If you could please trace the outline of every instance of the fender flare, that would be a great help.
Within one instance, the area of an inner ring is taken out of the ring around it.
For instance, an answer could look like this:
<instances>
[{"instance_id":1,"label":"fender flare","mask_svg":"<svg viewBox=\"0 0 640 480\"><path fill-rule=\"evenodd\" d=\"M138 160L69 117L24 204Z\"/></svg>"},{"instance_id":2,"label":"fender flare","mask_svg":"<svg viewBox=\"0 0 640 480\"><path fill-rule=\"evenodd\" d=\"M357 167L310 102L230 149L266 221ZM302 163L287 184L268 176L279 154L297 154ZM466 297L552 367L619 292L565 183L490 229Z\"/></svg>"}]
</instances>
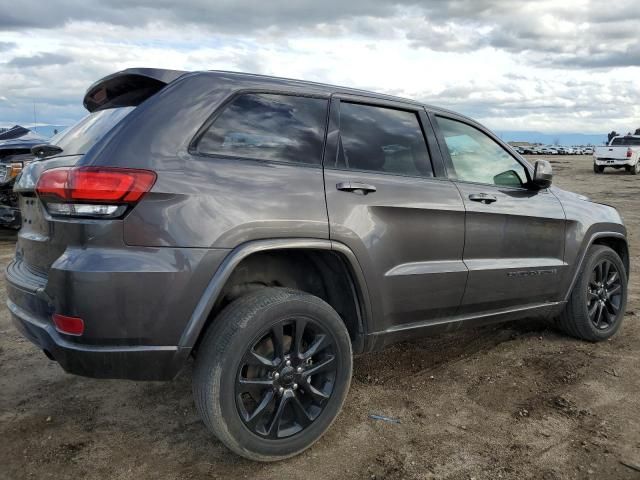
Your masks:
<instances>
[{"instance_id":1,"label":"fender flare","mask_svg":"<svg viewBox=\"0 0 640 480\"><path fill-rule=\"evenodd\" d=\"M221 292L233 271L242 260L255 253L275 250L292 249L333 251L343 255L348 263L346 266L352 276L351 281L355 290L359 320L359 329L361 338L368 332L368 323L371 316L371 308L366 280L360 265L354 253L344 244L326 239L300 238L287 238L283 239L256 240L245 243L233 249L224 259L214 274L201 297L184 329L179 342L179 347L192 348L198 339Z\"/></svg>"},{"instance_id":2,"label":"fender flare","mask_svg":"<svg viewBox=\"0 0 640 480\"><path fill-rule=\"evenodd\" d=\"M582 251L571 281L571 282L567 291L563 298L564 302L568 301L582 268L584 260L589 249L598 238L614 238L623 240L627 248L627 254L628 252L628 244L626 236L623 233L610 231L601 231L593 234ZM628 277L630 272L626 271Z\"/></svg>"}]
</instances>

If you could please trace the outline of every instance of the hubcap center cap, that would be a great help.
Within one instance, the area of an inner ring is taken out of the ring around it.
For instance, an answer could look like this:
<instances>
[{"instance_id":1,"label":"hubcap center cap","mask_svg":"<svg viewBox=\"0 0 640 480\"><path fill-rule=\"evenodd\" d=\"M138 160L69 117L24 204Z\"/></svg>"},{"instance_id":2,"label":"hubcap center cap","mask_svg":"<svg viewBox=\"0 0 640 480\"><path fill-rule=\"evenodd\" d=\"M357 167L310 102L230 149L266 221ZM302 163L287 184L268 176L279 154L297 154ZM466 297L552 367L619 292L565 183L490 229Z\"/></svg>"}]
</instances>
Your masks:
<instances>
[{"instance_id":1,"label":"hubcap center cap","mask_svg":"<svg viewBox=\"0 0 640 480\"><path fill-rule=\"evenodd\" d=\"M295 378L295 369L292 367L284 367L281 371L279 381L280 379L280 382L284 387L293 385Z\"/></svg>"}]
</instances>

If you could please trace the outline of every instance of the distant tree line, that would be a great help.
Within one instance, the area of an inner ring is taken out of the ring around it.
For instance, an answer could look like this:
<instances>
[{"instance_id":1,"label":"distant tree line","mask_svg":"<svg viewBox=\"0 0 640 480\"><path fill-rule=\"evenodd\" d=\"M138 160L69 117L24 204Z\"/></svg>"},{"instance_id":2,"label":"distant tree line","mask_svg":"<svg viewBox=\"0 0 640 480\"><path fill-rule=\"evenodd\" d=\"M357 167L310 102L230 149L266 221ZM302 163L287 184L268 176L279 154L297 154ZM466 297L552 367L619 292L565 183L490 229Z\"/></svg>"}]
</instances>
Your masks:
<instances>
[{"instance_id":1,"label":"distant tree line","mask_svg":"<svg viewBox=\"0 0 640 480\"><path fill-rule=\"evenodd\" d=\"M621 135L614 130L608 134L608 143L615 137ZM634 135L640 135L640 128L637 128L633 134ZM626 134L628 135L632 135L631 131Z\"/></svg>"}]
</instances>

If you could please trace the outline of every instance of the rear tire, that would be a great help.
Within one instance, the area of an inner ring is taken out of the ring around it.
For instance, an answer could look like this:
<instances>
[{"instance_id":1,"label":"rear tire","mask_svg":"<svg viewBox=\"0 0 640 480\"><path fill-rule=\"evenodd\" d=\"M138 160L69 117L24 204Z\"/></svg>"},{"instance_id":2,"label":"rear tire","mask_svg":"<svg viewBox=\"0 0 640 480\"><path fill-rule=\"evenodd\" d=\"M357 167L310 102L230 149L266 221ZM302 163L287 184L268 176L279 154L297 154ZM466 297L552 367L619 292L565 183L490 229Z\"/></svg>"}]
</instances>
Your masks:
<instances>
[{"instance_id":1,"label":"rear tire","mask_svg":"<svg viewBox=\"0 0 640 480\"><path fill-rule=\"evenodd\" d=\"M603 173L605 167L603 166L599 166L595 164L593 166L594 171L596 174Z\"/></svg>"},{"instance_id":2,"label":"rear tire","mask_svg":"<svg viewBox=\"0 0 640 480\"><path fill-rule=\"evenodd\" d=\"M193 380L193 388L196 406L205 424L230 450L249 459L259 461L274 461L291 457L308 448L324 434L339 413L349 390L352 368L351 340L343 321L333 308L317 297L298 291L280 288L264 288L239 298L222 311L208 330L198 351Z\"/></svg>"},{"instance_id":3,"label":"rear tire","mask_svg":"<svg viewBox=\"0 0 640 480\"><path fill-rule=\"evenodd\" d=\"M632 175L638 175L640 172L640 161L638 161L634 166L630 166L629 169L629 170Z\"/></svg>"},{"instance_id":4,"label":"rear tire","mask_svg":"<svg viewBox=\"0 0 640 480\"><path fill-rule=\"evenodd\" d=\"M623 262L615 251L604 245L593 245L589 249L583 262L582 268L574 286L569 299L557 321L558 326L568 335L581 339L593 342L605 340L613 336L621 326L625 312L627 297L627 277Z\"/></svg>"}]
</instances>

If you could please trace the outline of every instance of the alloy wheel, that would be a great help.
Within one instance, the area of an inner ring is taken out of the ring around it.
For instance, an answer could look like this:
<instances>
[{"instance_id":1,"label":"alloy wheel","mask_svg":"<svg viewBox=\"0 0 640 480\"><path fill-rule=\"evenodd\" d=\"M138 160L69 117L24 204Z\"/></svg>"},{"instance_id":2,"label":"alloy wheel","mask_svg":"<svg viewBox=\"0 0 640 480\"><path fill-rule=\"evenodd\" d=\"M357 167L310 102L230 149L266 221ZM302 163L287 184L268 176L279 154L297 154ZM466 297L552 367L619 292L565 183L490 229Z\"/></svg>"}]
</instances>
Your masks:
<instances>
[{"instance_id":1,"label":"alloy wheel","mask_svg":"<svg viewBox=\"0 0 640 480\"><path fill-rule=\"evenodd\" d=\"M243 422L254 434L271 439L280 439L295 435L311 425L323 411L334 389L337 369L336 349L332 338L320 324L310 318L295 318L281 321L260 335L248 348L238 369L235 385L236 408Z\"/></svg>"},{"instance_id":2,"label":"alloy wheel","mask_svg":"<svg viewBox=\"0 0 640 480\"><path fill-rule=\"evenodd\" d=\"M622 299L622 281L620 273L614 263L606 259L604 259L597 263L592 272L588 286L587 299L587 307L589 318L593 325L598 329L605 330L613 326L618 316L620 310Z\"/></svg>"}]
</instances>

